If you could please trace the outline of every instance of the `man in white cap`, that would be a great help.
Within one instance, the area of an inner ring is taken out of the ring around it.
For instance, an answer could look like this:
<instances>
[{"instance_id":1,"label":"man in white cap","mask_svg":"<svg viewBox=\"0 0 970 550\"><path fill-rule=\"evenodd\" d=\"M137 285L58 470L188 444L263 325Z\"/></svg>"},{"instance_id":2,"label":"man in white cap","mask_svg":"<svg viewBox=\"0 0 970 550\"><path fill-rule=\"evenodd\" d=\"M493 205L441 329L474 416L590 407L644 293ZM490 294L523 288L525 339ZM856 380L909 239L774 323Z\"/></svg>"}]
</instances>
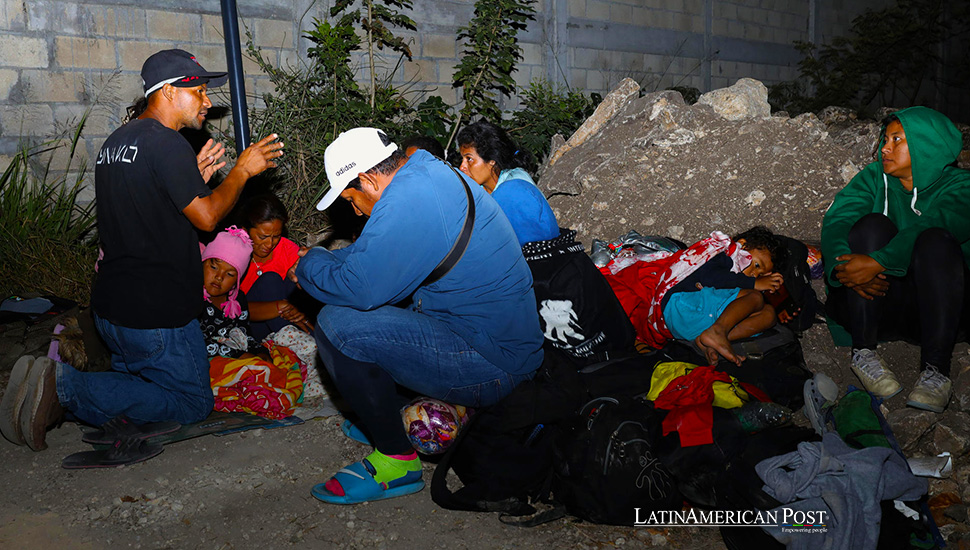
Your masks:
<instances>
[{"instance_id":1,"label":"man in white cap","mask_svg":"<svg viewBox=\"0 0 970 550\"><path fill-rule=\"evenodd\" d=\"M99 425L123 414L136 424L166 421L189 423L204 419L212 411L213 397L209 383L207 354L197 319L202 307L201 290L203 282L197 229L210 232L233 207L248 179L275 165L274 160L282 155L282 144L272 134L244 150L222 183L212 191L205 183L226 162L218 162L225 149L209 140L198 155L178 131L184 128L201 129L211 104L206 89L226 83L227 73L206 71L190 53L180 50L165 50L148 57L141 71L148 109L107 138L97 158L95 176L99 236L103 254L92 298L96 326L112 353L112 371L104 373L81 372L68 365L41 358L24 357L17 363L0 406L0 428L7 439L35 450L46 449L45 430L67 411L88 424Z\"/></svg>"},{"instance_id":2,"label":"man in white cap","mask_svg":"<svg viewBox=\"0 0 970 550\"><path fill-rule=\"evenodd\" d=\"M331 188L316 207L324 210L339 197L349 201L358 214L370 216L357 242L336 252L314 247L299 262L294 274L303 288L326 305L320 312L315 334L320 354L337 387L360 421L343 423L346 435L377 447L368 457L339 471L329 481L315 486L311 494L327 503L350 504L404 495L422 490L421 464L402 425L400 409L405 400L399 387L451 403L475 407L495 404L519 383L532 377L542 361L542 339L529 270L511 225L491 197L444 162L419 149L408 159L385 134L375 128L358 128L342 133L325 151L325 167ZM393 305L411 298L407 308Z\"/></svg>"}]
</instances>

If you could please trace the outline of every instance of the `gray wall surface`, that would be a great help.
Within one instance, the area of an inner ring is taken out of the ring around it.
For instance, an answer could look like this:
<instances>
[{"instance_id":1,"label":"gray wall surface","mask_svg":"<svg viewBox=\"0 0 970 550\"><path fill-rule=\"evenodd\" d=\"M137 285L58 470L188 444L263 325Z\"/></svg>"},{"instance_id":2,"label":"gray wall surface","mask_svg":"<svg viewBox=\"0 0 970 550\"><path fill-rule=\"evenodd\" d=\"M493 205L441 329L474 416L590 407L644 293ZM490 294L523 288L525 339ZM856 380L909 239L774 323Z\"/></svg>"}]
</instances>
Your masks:
<instances>
[{"instance_id":1,"label":"gray wall surface","mask_svg":"<svg viewBox=\"0 0 970 550\"><path fill-rule=\"evenodd\" d=\"M729 85L743 77L756 78L768 84L797 78L798 53L791 44L796 40L826 42L846 31L853 18L868 8L881 9L892 2L884 0L538 0L536 18L520 36L524 57L513 76L521 87L540 77L576 90L605 94L623 78L633 77L648 91L674 86L692 86L703 92ZM160 0L139 3L132 0L0 0L0 163L10 159L25 138L40 139L70 127L87 107L94 106L84 134L81 153L92 159L104 138L119 125L126 107L141 91L139 68L146 57L160 49L178 47L193 52L209 70L226 67L220 4L217 0ZM410 15L417 23L417 31L395 31L410 41L415 58L400 65L391 77L397 84L408 84L415 95L438 94L453 105L458 97L450 82L462 49L455 32L473 18L473 0L417 0ZM309 42L300 35L318 19L326 19L331 2L306 0L239 0L240 27L249 31L265 56L278 66L302 64ZM252 60L244 59L248 104L258 108L260 95L273 91L269 81ZM385 55L378 61L385 72L398 65L398 57ZM515 109L518 100L511 98L502 107Z\"/></svg>"}]
</instances>

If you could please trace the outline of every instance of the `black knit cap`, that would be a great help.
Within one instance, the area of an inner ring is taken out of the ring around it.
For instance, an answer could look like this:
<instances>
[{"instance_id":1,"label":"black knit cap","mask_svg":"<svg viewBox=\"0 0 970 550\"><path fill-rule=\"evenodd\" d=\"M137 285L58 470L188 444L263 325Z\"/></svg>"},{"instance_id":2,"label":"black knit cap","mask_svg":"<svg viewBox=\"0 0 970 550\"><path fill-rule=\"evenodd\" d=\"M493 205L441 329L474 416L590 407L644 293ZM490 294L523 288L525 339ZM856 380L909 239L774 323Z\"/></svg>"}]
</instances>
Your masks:
<instances>
[{"instance_id":1,"label":"black knit cap","mask_svg":"<svg viewBox=\"0 0 970 550\"><path fill-rule=\"evenodd\" d=\"M146 97L167 83L177 87L192 87L206 84L210 87L222 86L227 80L227 72L208 72L198 63L193 55L183 50L177 49L170 49L157 52L148 58L143 65L141 72Z\"/></svg>"}]
</instances>

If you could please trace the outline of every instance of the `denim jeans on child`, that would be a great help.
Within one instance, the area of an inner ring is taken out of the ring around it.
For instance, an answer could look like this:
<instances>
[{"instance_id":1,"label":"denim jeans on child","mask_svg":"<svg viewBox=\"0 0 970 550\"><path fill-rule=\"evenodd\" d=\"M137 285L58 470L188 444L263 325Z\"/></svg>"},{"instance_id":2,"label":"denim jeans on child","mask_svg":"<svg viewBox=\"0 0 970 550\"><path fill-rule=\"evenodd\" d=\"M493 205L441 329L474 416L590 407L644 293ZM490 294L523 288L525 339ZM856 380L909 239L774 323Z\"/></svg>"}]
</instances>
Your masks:
<instances>
[{"instance_id":1,"label":"denim jeans on child","mask_svg":"<svg viewBox=\"0 0 970 550\"><path fill-rule=\"evenodd\" d=\"M112 370L107 372L82 372L66 364L58 364L56 381L58 397L62 405L80 420L97 426L122 414L139 423L174 421L185 424L204 420L212 410L214 401L209 378L209 366L202 333L198 321L194 320L181 328L133 329L115 325L95 315L94 319L98 330L112 353Z\"/></svg>"},{"instance_id":2,"label":"denim jeans on child","mask_svg":"<svg viewBox=\"0 0 970 550\"><path fill-rule=\"evenodd\" d=\"M519 383L531 378L534 374L510 375L484 358L442 322L420 313L387 305L371 311L361 311L346 307L328 305L323 308L318 316L315 334L320 355L337 388L363 422L361 427L381 452L401 453L409 447L400 417L401 399L396 384L423 395L450 403L474 407L491 405L509 393Z\"/></svg>"}]
</instances>

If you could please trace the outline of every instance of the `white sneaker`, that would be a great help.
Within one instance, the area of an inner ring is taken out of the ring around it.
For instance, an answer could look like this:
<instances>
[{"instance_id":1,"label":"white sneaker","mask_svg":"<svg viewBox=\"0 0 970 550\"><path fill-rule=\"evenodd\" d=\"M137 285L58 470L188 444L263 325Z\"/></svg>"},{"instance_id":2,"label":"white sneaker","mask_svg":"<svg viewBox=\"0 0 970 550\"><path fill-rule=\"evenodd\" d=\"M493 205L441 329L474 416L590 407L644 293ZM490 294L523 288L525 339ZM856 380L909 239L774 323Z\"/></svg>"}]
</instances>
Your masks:
<instances>
[{"instance_id":1,"label":"white sneaker","mask_svg":"<svg viewBox=\"0 0 970 550\"><path fill-rule=\"evenodd\" d=\"M851 370L857 375L866 390L880 398L886 399L895 395L901 391L902 387L894 375L875 351L865 348L853 349Z\"/></svg>"},{"instance_id":2,"label":"white sneaker","mask_svg":"<svg viewBox=\"0 0 970 550\"><path fill-rule=\"evenodd\" d=\"M914 390L908 396L907 405L917 408L940 413L945 409L950 399L952 386L950 379L939 372L937 368L931 365L927 365L922 372Z\"/></svg>"}]
</instances>

